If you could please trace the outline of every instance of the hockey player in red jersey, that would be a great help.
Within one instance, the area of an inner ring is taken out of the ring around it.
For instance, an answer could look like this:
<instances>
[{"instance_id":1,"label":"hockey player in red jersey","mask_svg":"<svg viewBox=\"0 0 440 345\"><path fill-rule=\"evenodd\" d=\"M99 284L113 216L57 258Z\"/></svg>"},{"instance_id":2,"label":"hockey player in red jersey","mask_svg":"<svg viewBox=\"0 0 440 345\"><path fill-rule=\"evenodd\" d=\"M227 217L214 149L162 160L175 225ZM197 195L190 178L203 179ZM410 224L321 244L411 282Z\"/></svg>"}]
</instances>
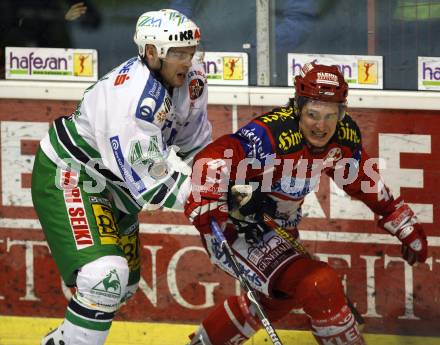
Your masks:
<instances>
[{"instance_id":1,"label":"hockey player in red jersey","mask_svg":"<svg viewBox=\"0 0 440 345\"><path fill-rule=\"evenodd\" d=\"M369 158L362 145L361 133L356 123L346 112L348 86L337 67L311 63L304 66L300 75L295 78L295 96L287 106L274 109L254 119L235 133L221 137L209 145L196 156L192 177L193 189L185 207L185 214L200 232L202 241L213 263L234 277L234 274L210 229L210 220L214 218L219 224L253 288L258 291L261 303L272 321L278 320L295 308L302 308L308 316L314 337L319 344L337 344L354 345L365 344L354 317L347 305L339 275L326 263L311 259L298 252L291 243L266 226L262 216L267 214L292 235L298 237L297 226L301 218L301 207L305 196L316 188L322 173L328 174L349 196L362 201L381 218L378 225L402 242L402 256L410 265L427 259L427 242L425 233L410 207L400 197L395 199L382 181L373 160ZM217 306L204 320L192 338L191 344L219 345L224 344L241 344L253 335L259 327L254 308L244 294L239 296L231 296Z\"/></svg>"}]
</instances>

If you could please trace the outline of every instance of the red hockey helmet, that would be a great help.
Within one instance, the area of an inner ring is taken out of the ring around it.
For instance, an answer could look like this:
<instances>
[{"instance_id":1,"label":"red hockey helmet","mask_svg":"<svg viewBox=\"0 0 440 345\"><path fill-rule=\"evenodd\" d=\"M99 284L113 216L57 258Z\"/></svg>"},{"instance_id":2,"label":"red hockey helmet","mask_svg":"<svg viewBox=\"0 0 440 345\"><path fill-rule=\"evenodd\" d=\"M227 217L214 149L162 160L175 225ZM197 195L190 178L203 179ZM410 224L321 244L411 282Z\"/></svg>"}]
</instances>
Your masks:
<instances>
[{"instance_id":1,"label":"red hockey helmet","mask_svg":"<svg viewBox=\"0 0 440 345\"><path fill-rule=\"evenodd\" d=\"M308 98L326 102L345 103L347 99L348 91L348 85L345 81L343 76L336 65L329 66L316 64L313 62L311 63L307 63L302 67L300 75L295 77L295 97L297 98L303 96Z\"/></svg>"}]
</instances>

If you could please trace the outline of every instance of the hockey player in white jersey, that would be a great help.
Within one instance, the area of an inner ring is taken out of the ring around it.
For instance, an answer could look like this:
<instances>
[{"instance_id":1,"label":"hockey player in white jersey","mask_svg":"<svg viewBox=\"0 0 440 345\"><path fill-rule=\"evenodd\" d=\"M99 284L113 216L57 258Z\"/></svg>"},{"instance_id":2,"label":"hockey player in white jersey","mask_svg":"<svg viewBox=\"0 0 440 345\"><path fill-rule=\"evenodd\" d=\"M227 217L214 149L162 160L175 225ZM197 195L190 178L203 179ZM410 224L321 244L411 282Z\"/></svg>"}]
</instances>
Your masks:
<instances>
[{"instance_id":1,"label":"hockey player in white jersey","mask_svg":"<svg viewBox=\"0 0 440 345\"><path fill-rule=\"evenodd\" d=\"M139 56L124 62L86 90L77 110L70 116L57 119L42 142L36 156L32 177L32 196L34 205L56 264L66 285L75 288L75 293L69 302L63 323L41 341L42 345L100 345L104 344L116 312L121 304L135 293L140 277L139 238L138 213L144 208L152 209L162 207L181 210L190 192L190 169L182 160L188 160L211 140L211 126L207 119L207 86L203 67L194 57L200 38L200 31L196 24L175 10L166 9L142 14L137 22L134 40L139 49Z\"/></svg>"}]
</instances>

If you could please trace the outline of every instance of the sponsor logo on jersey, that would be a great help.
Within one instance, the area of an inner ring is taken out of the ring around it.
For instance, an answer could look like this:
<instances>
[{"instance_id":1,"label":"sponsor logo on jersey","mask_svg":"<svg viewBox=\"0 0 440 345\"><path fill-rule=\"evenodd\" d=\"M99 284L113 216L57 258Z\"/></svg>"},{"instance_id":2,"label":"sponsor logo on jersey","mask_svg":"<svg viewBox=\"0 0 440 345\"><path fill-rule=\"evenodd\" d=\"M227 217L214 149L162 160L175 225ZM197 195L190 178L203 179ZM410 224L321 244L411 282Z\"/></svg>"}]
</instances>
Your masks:
<instances>
[{"instance_id":1,"label":"sponsor logo on jersey","mask_svg":"<svg viewBox=\"0 0 440 345\"><path fill-rule=\"evenodd\" d=\"M76 171L60 169L60 185L61 189L71 189L77 186L78 184L79 175Z\"/></svg>"},{"instance_id":2,"label":"sponsor logo on jersey","mask_svg":"<svg viewBox=\"0 0 440 345\"><path fill-rule=\"evenodd\" d=\"M130 191L135 198L139 197L139 195L146 191L146 188L140 177L138 175L132 168L129 163L125 159L121 149L120 141L118 136L110 137L110 142L116 162L120 171L120 172Z\"/></svg>"},{"instance_id":3,"label":"sponsor logo on jersey","mask_svg":"<svg viewBox=\"0 0 440 345\"><path fill-rule=\"evenodd\" d=\"M139 229L139 224L137 223L130 226L133 227L134 225L134 229L131 233L124 235L120 236L119 244L122 249L127 260L130 271L134 271L140 268L139 241L138 231Z\"/></svg>"},{"instance_id":4,"label":"sponsor logo on jersey","mask_svg":"<svg viewBox=\"0 0 440 345\"><path fill-rule=\"evenodd\" d=\"M272 149L271 144L267 141L263 141L262 138L267 137L266 130L265 132L264 128L252 122L251 123L242 128L237 132L237 136L246 139L241 141L243 148L247 154L247 158L257 158L260 160L266 159L272 153Z\"/></svg>"},{"instance_id":5,"label":"sponsor logo on jersey","mask_svg":"<svg viewBox=\"0 0 440 345\"><path fill-rule=\"evenodd\" d=\"M294 118L295 114L294 113L293 107L289 107L285 108L283 107L269 113L259 117L259 120L266 124L271 123L277 121L286 121L286 120Z\"/></svg>"},{"instance_id":6,"label":"sponsor logo on jersey","mask_svg":"<svg viewBox=\"0 0 440 345\"><path fill-rule=\"evenodd\" d=\"M64 180L61 186L64 186L63 191L64 199L71 228L75 243L78 250L84 249L94 245L94 241L90 229L85 209L80 190L77 186L77 180L78 176L74 172L62 171L61 175L64 176ZM75 179L71 177L75 175Z\"/></svg>"},{"instance_id":7,"label":"sponsor logo on jersey","mask_svg":"<svg viewBox=\"0 0 440 345\"><path fill-rule=\"evenodd\" d=\"M342 141L347 141L355 144L359 144L361 141L360 137L358 133L358 129L350 127L349 123L347 122L341 122L341 126L339 126L338 131L338 139Z\"/></svg>"},{"instance_id":8,"label":"sponsor logo on jersey","mask_svg":"<svg viewBox=\"0 0 440 345\"><path fill-rule=\"evenodd\" d=\"M229 260L226 256L219 243L215 237L211 235L206 235L206 241L209 245L208 250L212 253L212 257L216 260L218 265L219 265L233 276L235 276L232 266ZM262 287L263 285L260 278L257 273L253 271L239 262L240 270L242 273L251 284L258 287Z\"/></svg>"},{"instance_id":9,"label":"sponsor logo on jersey","mask_svg":"<svg viewBox=\"0 0 440 345\"><path fill-rule=\"evenodd\" d=\"M129 78L128 74L130 70L131 67L137 59L137 57L134 57L126 62L126 64L119 70L114 83L115 86L119 86L125 83Z\"/></svg>"},{"instance_id":10,"label":"sponsor logo on jersey","mask_svg":"<svg viewBox=\"0 0 440 345\"><path fill-rule=\"evenodd\" d=\"M171 98L163 85L150 74L139 101L135 114L136 118L149 122L153 122L160 126L163 124L171 112L172 108L172 102Z\"/></svg>"},{"instance_id":11,"label":"sponsor logo on jersey","mask_svg":"<svg viewBox=\"0 0 440 345\"><path fill-rule=\"evenodd\" d=\"M251 246L248 250L248 260L254 264L267 278L287 259L291 258L294 253L292 246L290 244L274 234L271 238L262 240L258 244Z\"/></svg>"},{"instance_id":12,"label":"sponsor logo on jersey","mask_svg":"<svg viewBox=\"0 0 440 345\"><path fill-rule=\"evenodd\" d=\"M189 95L191 100L194 100L201 96L203 92L204 88L204 81L200 78L193 78L189 83Z\"/></svg>"},{"instance_id":13,"label":"sponsor logo on jersey","mask_svg":"<svg viewBox=\"0 0 440 345\"><path fill-rule=\"evenodd\" d=\"M154 118L154 113L157 105L155 100L150 97L146 97L148 98L143 99L141 104L140 105L139 109L139 113L142 119L144 119L149 122L152 122Z\"/></svg>"},{"instance_id":14,"label":"sponsor logo on jersey","mask_svg":"<svg viewBox=\"0 0 440 345\"><path fill-rule=\"evenodd\" d=\"M295 131L288 129L287 131L283 131L278 137L278 148L285 152L290 150L292 148L301 143L302 143L303 139L303 135L302 134L299 130Z\"/></svg>"},{"instance_id":15,"label":"sponsor logo on jersey","mask_svg":"<svg viewBox=\"0 0 440 345\"><path fill-rule=\"evenodd\" d=\"M100 237L100 242L104 245L109 244L113 244L113 245L118 243L118 234L116 222L111 207L108 206L108 203L99 203L95 202L91 204L96 223Z\"/></svg>"},{"instance_id":16,"label":"sponsor logo on jersey","mask_svg":"<svg viewBox=\"0 0 440 345\"><path fill-rule=\"evenodd\" d=\"M98 203L103 204L108 207L111 207L111 204L109 200L108 199L96 196L89 196L89 199L90 203Z\"/></svg>"}]
</instances>

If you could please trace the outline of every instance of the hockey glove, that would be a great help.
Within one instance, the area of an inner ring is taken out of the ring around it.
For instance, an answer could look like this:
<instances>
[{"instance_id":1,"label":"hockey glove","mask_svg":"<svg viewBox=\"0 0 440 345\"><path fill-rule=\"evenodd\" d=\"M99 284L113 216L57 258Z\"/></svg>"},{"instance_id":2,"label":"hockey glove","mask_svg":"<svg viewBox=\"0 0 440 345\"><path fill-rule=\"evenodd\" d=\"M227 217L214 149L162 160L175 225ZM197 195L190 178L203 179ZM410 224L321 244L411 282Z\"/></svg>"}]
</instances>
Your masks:
<instances>
[{"instance_id":1,"label":"hockey glove","mask_svg":"<svg viewBox=\"0 0 440 345\"><path fill-rule=\"evenodd\" d=\"M231 185L228 195L229 213L229 217L233 222L236 227L238 233L244 235L246 242L251 244L255 244L261 241L265 232L269 230L262 217L263 213L263 208L266 204L265 200L267 199L264 194L257 188L254 192L251 185Z\"/></svg>"},{"instance_id":2,"label":"hockey glove","mask_svg":"<svg viewBox=\"0 0 440 345\"><path fill-rule=\"evenodd\" d=\"M398 238L402 243L401 251L404 259L412 266L415 262L424 262L427 258L427 249L428 247L426 235L421 225L418 221L410 207L399 197L395 202L395 210L391 213L379 221L379 226Z\"/></svg>"}]
</instances>

